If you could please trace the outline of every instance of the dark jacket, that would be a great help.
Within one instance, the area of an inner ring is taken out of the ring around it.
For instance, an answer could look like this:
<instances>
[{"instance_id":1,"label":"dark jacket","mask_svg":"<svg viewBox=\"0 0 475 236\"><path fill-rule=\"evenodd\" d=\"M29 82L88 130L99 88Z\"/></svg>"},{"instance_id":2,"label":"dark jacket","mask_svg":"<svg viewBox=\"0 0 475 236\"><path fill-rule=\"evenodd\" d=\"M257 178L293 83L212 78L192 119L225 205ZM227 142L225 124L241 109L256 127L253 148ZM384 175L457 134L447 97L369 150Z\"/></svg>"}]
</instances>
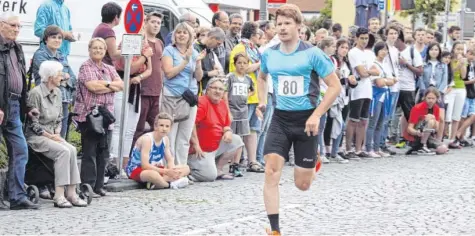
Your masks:
<instances>
[{"instance_id":1,"label":"dark jacket","mask_svg":"<svg viewBox=\"0 0 475 236\"><path fill-rule=\"evenodd\" d=\"M213 71L215 67L216 63L215 58L215 54L212 50L207 48L206 45L199 43L195 43L193 48L199 52L206 50L206 54L205 58L201 61L202 65L203 75L202 79L199 84L202 85L199 87L201 91L205 89L206 89L207 82L212 78L208 75L208 72Z\"/></svg>"},{"instance_id":2,"label":"dark jacket","mask_svg":"<svg viewBox=\"0 0 475 236\"><path fill-rule=\"evenodd\" d=\"M22 47L18 42L9 43L0 35L0 109L5 113L4 117L3 122L1 126L5 125L8 119L9 114L8 93L9 86L8 83L8 77L10 68L7 67L7 60L10 60L10 49L13 47L15 50L18 59L19 65L19 69L21 70L23 85L23 89L21 93L20 106L20 117L23 122L25 117L26 112L27 90L26 74L24 53L23 52Z\"/></svg>"}]
</instances>

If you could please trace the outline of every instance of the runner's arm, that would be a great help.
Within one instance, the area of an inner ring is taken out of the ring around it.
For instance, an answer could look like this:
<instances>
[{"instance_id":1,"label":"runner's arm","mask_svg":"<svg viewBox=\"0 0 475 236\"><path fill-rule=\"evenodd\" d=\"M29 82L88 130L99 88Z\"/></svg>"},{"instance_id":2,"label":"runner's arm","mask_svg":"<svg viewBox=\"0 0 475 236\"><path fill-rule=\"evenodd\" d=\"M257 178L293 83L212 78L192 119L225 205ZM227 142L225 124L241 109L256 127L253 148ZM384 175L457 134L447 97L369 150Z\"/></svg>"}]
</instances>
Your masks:
<instances>
[{"instance_id":1,"label":"runner's arm","mask_svg":"<svg viewBox=\"0 0 475 236\"><path fill-rule=\"evenodd\" d=\"M264 71L260 70L257 80L257 88L259 104L266 104L267 96L268 92L267 89L268 87L267 82L267 75L269 74L262 72ZM339 79L337 78L336 78L337 80ZM337 81L338 83L340 82L338 81ZM335 75L336 77L336 74Z\"/></svg>"},{"instance_id":2,"label":"runner's arm","mask_svg":"<svg viewBox=\"0 0 475 236\"><path fill-rule=\"evenodd\" d=\"M313 115L320 117L325 114L339 95L341 91L341 84L335 72L333 72L323 79L328 88L326 91L322 101L318 106L313 113Z\"/></svg>"}]
</instances>

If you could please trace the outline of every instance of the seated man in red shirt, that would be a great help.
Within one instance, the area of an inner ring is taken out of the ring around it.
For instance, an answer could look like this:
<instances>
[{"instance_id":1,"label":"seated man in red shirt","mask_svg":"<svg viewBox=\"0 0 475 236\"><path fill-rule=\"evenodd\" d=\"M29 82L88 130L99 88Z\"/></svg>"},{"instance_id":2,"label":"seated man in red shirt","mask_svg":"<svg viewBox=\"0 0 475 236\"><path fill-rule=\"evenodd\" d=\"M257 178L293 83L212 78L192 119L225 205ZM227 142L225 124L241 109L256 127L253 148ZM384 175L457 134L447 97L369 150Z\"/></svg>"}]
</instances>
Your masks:
<instances>
[{"instance_id":1,"label":"seated man in red shirt","mask_svg":"<svg viewBox=\"0 0 475 236\"><path fill-rule=\"evenodd\" d=\"M233 134L230 127L231 123L226 101L224 101L225 84L218 78L212 78L208 83L206 91L206 95L199 98L197 115L191 140L194 153L189 156L188 163L191 170L190 180L200 182L209 182L218 179L229 180L234 178L233 176L224 172L223 167L227 164L229 160L235 160L240 158L244 144L239 135Z\"/></svg>"},{"instance_id":2,"label":"seated man in red shirt","mask_svg":"<svg viewBox=\"0 0 475 236\"><path fill-rule=\"evenodd\" d=\"M440 94L435 88L431 87L426 90L423 101L415 106L411 109L408 128L404 134L404 138L410 142L410 150L406 152L406 156L416 152L427 155L438 154L444 154L448 149L442 143L438 141L435 135L438 128L440 117L440 109L437 103L440 98ZM436 152L435 152L430 149L436 149Z\"/></svg>"}]
</instances>

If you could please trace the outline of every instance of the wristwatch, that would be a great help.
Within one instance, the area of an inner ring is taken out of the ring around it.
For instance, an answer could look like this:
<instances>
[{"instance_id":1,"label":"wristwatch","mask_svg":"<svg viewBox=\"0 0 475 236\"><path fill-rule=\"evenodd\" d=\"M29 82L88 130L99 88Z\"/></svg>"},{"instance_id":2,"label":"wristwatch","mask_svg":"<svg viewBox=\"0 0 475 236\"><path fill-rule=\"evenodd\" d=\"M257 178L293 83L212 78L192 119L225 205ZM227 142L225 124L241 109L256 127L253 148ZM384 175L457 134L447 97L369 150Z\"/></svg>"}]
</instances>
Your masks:
<instances>
[{"instance_id":1,"label":"wristwatch","mask_svg":"<svg viewBox=\"0 0 475 236\"><path fill-rule=\"evenodd\" d=\"M111 84L111 82L109 81L107 81L106 87L109 88Z\"/></svg>"}]
</instances>

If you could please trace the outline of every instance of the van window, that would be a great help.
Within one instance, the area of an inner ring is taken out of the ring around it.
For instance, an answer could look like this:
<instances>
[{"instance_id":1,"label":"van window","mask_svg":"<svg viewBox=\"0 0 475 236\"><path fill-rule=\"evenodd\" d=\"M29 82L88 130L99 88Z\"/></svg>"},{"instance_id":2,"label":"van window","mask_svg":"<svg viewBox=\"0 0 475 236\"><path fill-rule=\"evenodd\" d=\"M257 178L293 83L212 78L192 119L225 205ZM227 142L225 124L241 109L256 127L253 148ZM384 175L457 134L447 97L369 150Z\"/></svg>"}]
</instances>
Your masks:
<instances>
[{"instance_id":1,"label":"van window","mask_svg":"<svg viewBox=\"0 0 475 236\"><path fill-rule=\"evenodd\" d=\"M144 5L144 13L147 14L156 11L161 13L164 17L162 20L162 26L160 30L160 32L157 36L160 40L164 41L164 39L168 34L169 32L173 31L174 27L178 24L178 18L169 10L165 8L156 6Z\"/></svg>"}]
</instances>

